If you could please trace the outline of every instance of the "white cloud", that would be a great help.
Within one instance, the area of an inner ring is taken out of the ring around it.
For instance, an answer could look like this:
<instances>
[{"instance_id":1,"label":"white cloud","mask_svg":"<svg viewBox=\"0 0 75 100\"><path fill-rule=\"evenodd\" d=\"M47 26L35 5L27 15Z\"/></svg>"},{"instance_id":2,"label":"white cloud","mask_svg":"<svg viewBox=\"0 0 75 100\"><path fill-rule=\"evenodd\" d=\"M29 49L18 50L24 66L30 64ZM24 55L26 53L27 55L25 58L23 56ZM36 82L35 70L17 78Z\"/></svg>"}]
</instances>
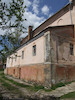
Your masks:
<instances>
[{"instance_id":1,"label":"white cloud","mask_svg":"<svg viewBox=\"0 0 75 100\"><path fill-rule=\"evenodd\" d=\"M49 16L50 17L55 13L50 13Z\"/></svg>"},{"instance_id":2,"label":"white cloud","mask_svg":"<svg viewBox=\"0 0 75 100\"><path fill-rule=\"evenodd\" d=\"M27 21L24 23L27 28L29 25L33 25L34 27L35 28L41 24L45 19L44 17L39 17L35 14L33 14L33 13L29 11L28 13L28 11L24 13L24 15L27 20Z\"/></svg>"},{"instance_id":3,"label":"white cloud","mask_svg":"<svg viewBox=\"0 0 75 100\"><path fill-rule=\"evenodd\" d=\"M27 29L28 27L29 25L33 25L35 30L36 26L37 27L46 20L45 18L41 16L40 18L37 14L39 13L38 7L39 7L38 3L39 5L39 0L34 0L33 3L29 0L23 0L25 1L24 4L29 7L27 7L24 14L24 18L28 20L23 23L23 24ZM29 9L29 8L31 5L32 3L32 8L34 12L33 14ZM0 31L0 35L3 34L5 33L1 30ZM22 36L22 37L26 36L26 34L25 32ZM13 19L14 19L13 17L12 21L13 23ZM7 0L7 1L8 1L9 0ZM29 30L27 30L27 31L28 31Z\"/></svg>"},{"instance_id":4,"label":"white cloud","mask_svg":"<svg viewBox=\"0 0 75 100\"><path fill-rule=\"evenodd\" d=\"M24 6L25 4L28 8L31 4L30 0L24 0ZM4 3L9 4L10 1L11 3L11 0L2 0L2 2L6 2Z\"/></svg>"},{"instance_id":5,"label":"white cloud","mask_svg":"<svg viewBox=\"0 0 75 100\"><path fill-rule=\"evenodd\" d=\"M28 31L28 29L29 25L33 26L33 30L34 29L37 27L46 20L44 17L39 17L35 14L31 13L33 12L27 11L24 13L24 15L27 20L27 21L22 24L27 28L27 32L20 37L25 37L27 35Z\"/></svg>"},{"instance_id":6,"label":"white cloud","mask_svg":"<svg viewBox=\"0 0 75 100\"><path fill-rule=\"evenodd\" d=\"M0 29L0 35L4 35L4 31Z\"/></svg>"},{"instance_id":7,"label":"white cloud","mask_svg":"<svg viewBox=\"0 0 75 100\"><path fill-rule=\"evenodd\" d=\"M49 11L49 9L47 5L44 5L42 9L41 10L44 15L48 15Z\"/></svg>"},{"instance_id":8,"label":"white cloud","mask_svg":"<svg viewBox=\"0 0 75 100\"><path fill-rule=\"evenodd\" d=\"M34 13L37 14L39 13L38 6L39 8L39 0L34 0L33 3L33 5L32 5Z\"/></svg>"},{"instance_id":9,"label":"white cloud","mask_svg":"<svg viewBox=\"0 0 75 100\"><path fill-rule=\"evenodd\" d=\"M24 4L28 7L32 4L31 3L29 0L24 0Z\"/></svg>"}]
</instances>

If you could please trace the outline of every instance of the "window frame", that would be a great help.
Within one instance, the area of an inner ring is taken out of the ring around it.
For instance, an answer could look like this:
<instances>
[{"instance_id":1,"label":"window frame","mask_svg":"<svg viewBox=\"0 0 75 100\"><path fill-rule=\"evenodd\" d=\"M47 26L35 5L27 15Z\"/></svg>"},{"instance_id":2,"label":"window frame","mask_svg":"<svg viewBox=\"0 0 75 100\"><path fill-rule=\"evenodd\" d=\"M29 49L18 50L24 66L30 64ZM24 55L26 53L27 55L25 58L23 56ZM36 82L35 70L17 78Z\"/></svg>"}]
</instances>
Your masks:
<instances>
[{"instance_id":1,"label":"window frame","mask_svg":"<svg viewBox=\"0 0 75 100\"><path fill-rule=\"evenodd\" d=\"M22 59L24 59L24 49L22 52Z\"/></svg>"},{"instance_id":2,"label":"window frame","mask_svg":"<svg viewBox=\"0 0 75 100\"><path fill-rule=\"evenodd\" d=\"M36 45L33 45L32 50L33 57L34 56L36 56Z\"/></svg>"},{"instance_id":3,"label":"window frame","mask_svg":"<svg viewBox=\"0 0 75 100\"><path fill-rule=\"evenodd\" d=\"M17 60L17 56L15 56L15 63Z\"/></svg>"},{"instance_id":4,"label":"window frame","mask_svg":"<svg viewBox=\"0 0 75 100\"><path fill-rule=\"evenodd\" d=\"M73 57L74 53L74 47L73 43L70 43L70 55L72 55Z\"/></svg>"}]
</instances>

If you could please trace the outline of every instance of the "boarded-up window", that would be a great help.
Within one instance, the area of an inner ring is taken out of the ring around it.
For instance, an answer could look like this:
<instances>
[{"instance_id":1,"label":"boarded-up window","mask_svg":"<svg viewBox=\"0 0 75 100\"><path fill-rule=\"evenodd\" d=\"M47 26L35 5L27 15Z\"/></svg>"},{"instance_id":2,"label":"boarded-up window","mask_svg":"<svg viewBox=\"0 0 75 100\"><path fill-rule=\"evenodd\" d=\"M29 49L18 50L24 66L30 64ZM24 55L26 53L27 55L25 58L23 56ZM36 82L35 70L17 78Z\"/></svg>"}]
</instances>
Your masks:
<instances>
[{"instance_id":1,"label":"boarded-up window","mask_svg":"<svg viewBox=\"0 0 75 100\"><path fill-rule=\"evenodd\" d=\"M22 51L22 59L24 59L24 51Z\"/></svg>"},{"instance_id":2,"label":"boarded-up window","mask_svg":"<svg viewBox=\"0 0 75 100\"><path fill-rule=\"evenodd\" d=\"M37 55L36 54L36 45L34 45L33 48L33 56Z\"/></svg>"},{"instance_id":3,"label":"boarded-up window","mask_svg":"<svg viewBox=\"0 0 75 100\"><path fill-rule=\"evenodd\" d=\"M13 74L15 74L15 68L13 71Z\"/></svg>"},{"instance_id":4,"label":"boarded-up window","mask_svg":"<svg viewBox=\"0 0 75 100\"><path fill-rule=\"evenodd\" d=\"M70 43L70 54L73 55L73 49L74 47L72 43Z\"/></svg>"}]
</instances>

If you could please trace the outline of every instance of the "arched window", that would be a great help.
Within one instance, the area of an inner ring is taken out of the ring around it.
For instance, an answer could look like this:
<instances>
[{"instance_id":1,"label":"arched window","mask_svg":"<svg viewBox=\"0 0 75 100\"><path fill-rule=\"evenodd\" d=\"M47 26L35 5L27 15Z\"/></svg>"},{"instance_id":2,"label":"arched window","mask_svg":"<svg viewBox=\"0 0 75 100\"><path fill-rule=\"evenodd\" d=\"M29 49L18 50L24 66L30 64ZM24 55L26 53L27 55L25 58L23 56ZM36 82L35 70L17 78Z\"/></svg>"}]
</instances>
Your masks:
<instances>
[{"instance_id":1,"label":"arched window","mask_svg":"<svg viewBox=\"0 0 75 100\"><path fill-rule=\"evenodd\" d=\"M59 19L57 23L57 25L63 25L63 19Z\"/></svg>"}]
</instances>

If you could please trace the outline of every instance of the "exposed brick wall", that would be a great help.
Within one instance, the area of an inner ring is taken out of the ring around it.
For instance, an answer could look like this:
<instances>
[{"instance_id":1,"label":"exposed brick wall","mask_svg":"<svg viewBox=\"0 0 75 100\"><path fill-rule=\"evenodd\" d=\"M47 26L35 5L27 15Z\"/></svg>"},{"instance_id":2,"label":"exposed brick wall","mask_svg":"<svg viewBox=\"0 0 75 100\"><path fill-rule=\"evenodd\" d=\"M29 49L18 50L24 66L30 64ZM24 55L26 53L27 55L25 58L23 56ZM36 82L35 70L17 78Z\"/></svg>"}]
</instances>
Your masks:
<instances>
[{"instance_id":1,"label":"exposed brick wall","mask_svg":"<svg viewBox=\"0 0 75 100\"><path fill-rule=\"evenodd\" d=\"M25 79L27 81L31 81L42 82L43 84L44 80L44 70L43 66L40 66L39 68L38 64L35 68L35 66L27 67L29 66L23 67L21 67L21 79Z\"/></svg>"},{"instance_id":2,"label":"exposed brick wall","mask_svg":"<svg viewBox=\"0 0 75 100\"><path fill-rule=\"evenodd\" d=\"M64 82L65 83L66 82L75 81L75 64L74 66L70 65L53 65L52 68L53 66L52 70L53 68L52 73L52 80L54 80L54 83L52 84L58 84L56 83Z\"/></svg>"},{"instance_id":3,"label":"exposed brick wall","mask_svg":"<svg viewBox=\"0 0 75 100\"><path fill-rule=\"evenodd\" d=\"M18 71L19 73L19 68L17 67L10 67L12 68L7 68L7 73L8 75L12 75L14 77L19 78L19 77L18 73L19 75Z\"/></svg>"},{"instance_id":4,"label":"exposed brick wall","mask_svg":"<svg viewBox=\"0 0 75 100\"><path fill-rule=\"evenodd\" d=\"M48 87L52 86L51 85L50 81L51 83L50 78L50 65L49 64L43 65L45 64L39 64L35 65L30 65L18 67L13 67L7 68L7 73L8 75L12 75L14 77L19 78L28 82L32 82L44 85Z\"/></svg>"},{"instance_id":5,"label":"exposed brick wall","mask_svg":"<svg viewBox=\"0 0 75 100\"><path fill-rule=\"evenodd\" d=\"M40 65L36 64L38 65L30 65L18 67L15 67L7 68L7 73L8 75L12 75L14 77L19 78L27 82L31 82L39 84L41 84L47 87L51 87L51 85L56 84L62 82L66 83L65 82L75 81L75 65L71 66L73 65L65 65L61 64L63 65L56 64L58 65L54 64L49 65L51 64L42 65L44 64ZM15 69L15 73L14 71Z\"/></svg>"}]
</instances>

